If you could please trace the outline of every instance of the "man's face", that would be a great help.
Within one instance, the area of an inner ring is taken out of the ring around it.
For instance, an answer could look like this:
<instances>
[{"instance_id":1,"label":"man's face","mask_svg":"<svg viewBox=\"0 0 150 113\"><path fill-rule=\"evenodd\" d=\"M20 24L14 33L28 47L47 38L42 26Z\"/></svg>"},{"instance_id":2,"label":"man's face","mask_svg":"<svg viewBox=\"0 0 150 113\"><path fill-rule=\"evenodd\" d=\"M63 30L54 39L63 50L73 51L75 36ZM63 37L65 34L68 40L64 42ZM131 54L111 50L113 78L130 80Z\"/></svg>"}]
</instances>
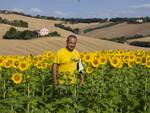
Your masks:
<instances>
[{"instance_id":1,"label":"man's face","mask_svg":"<svg viewBox=\"0 0 150 113\"><path fill-rule=\"evenodd\" d=\"M77 39L75 38L70 37L67 41L67 48L69 51L73 51L74 50L76 45Z\"/></svg>"}]
</instances>

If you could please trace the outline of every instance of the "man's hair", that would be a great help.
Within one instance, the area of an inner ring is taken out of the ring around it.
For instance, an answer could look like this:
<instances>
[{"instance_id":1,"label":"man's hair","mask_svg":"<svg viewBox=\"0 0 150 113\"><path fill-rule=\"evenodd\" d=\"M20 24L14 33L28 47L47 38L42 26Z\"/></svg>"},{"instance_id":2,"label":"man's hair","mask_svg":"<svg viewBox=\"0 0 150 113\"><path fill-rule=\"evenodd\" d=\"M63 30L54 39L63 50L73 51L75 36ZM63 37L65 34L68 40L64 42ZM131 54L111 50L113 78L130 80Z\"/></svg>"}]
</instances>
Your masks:
<instances>
[{"instance_id":1,"label":"man's hair","mask_svg":"<svg viewBox=\"0 0 150 113\"><path fill-rule=\"evenodd\" d=\"M71 38L76 38L76 39L78 38L74 35L70 35L68 36L66 41L69 42L67 41Z\"/></svg>"}]
</instances>

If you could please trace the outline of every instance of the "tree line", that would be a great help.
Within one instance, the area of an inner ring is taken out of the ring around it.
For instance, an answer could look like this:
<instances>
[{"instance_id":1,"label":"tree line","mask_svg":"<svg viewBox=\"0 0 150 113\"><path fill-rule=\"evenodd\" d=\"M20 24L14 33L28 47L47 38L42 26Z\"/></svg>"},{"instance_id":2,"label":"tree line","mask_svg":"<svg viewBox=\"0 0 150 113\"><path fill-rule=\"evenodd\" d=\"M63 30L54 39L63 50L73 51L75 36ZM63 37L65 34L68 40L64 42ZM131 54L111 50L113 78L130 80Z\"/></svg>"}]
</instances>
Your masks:
<instances>
[{"instance_id":1,"label":"tree line","mask_svg":"<svg viewBox=\"0 0 150 113\"><path fill-rule=\"evenodd\" d=\"M140 20L139 19L143 21L144 22L150 22L150 17L146 16L148 17L141 17L137 18L139 17L133 18L128 18L126 17L122 18L120 17L112 18L108 21L115 22L125 22L135 24L139 22L136 20Z\"/></svg>"},{"instance_id":2,"label":"tree line","mask_svg":"<svg viewBox=\"0 0 150 113\"><path fill-rule=\"evenodd\" d=\"M133 23L137 23L136 19L137 20L138 19L142 19L144 23L145 22L150 22L150 18L149 16L143 17L133 17L135 18L131 17L121 17L109 18L111 19L107 18L64 18L49 16L45 16L39 15L33 16L28 14L24 14L23 12L10 11L4 10L0 10L0 13L9 14L15 14L24 16L36 18L41 19L56 20L64 21L69 22L73 23L71 24L78 23L85 23L100 22L104 22L108 21L115 22L124 22Z\"/></svg>"},{"instance_id":3,"label":"tree line","mask_svg":"<svg viewBox=\"0 0 150 113\"><path fill-rule=\"evenodd\" d=\"M68 26L66 26L60 23L61 24L55 24L55 27L58 27L65 30L70 31L76 34L79 34L80 32L79 28L76 28L74 29Z\"/></svg>"},{"instance_id":4,"label":"tree line","mask_svg":"<svg viewBox=\"0 0 150 113\"><path fill-rule=\"evenodd\" d=\"M6 19L3 19L1 16L0 18L0 23L12 25L12 26L25 27L27 28L28 27L28 23L22 20L16 20L10 21Z\"/></svg>"}]
</instances>

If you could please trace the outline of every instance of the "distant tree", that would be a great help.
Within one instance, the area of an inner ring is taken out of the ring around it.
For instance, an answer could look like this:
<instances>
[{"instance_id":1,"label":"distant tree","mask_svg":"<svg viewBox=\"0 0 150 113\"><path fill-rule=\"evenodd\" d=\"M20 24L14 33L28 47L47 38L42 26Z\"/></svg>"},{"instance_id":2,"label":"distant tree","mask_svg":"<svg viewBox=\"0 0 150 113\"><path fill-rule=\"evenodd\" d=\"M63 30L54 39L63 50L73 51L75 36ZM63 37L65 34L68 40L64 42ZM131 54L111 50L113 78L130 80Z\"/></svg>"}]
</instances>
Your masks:
<instances>
[{"instance_id":1,"label":"distant tree","mask_svg":"<svg viewBox=\"0 0 150 113\"><path fill-rule=\"evenodd\" d=\"M3 20L0 16L0 24L1 22L2 24Z\"/></svg>"},{"instance_id":2,"label":"distant tree","mask_svg":"<svg viewBox=\"0 0 150 113\"><path fill-rule=\"evenodd\" d=\"M38 37L38 33L34 31L27 30L23 31L18 31L14 28L12 27L8 30L10 31L7 31L3 37L5 39L22 39L27 40L28 39L37 38Z\"/></svg>"},{"instance_id":3,"label":"distant tree","mask_svg":"<svg viewBox=\"0 0 150 113\"><path fill-rule=\"evenodd\" d=\"M6 39L13 39L11 38L16 37L17 31L15 28L12 27L8 30L10 31L7 31L3 37Z\"/></svg>"},{"instance_id":4,"label":"distant tree","mask_svg":"<svg viewBox=\"0 0 150 113\"><path fill-rule=\"evenodd\" d=\"M49 33L48 36L60 36L60 34L56 31Z\"/></svg>"},{"instance_id":5,"label":"distant tree","mask_svg":"<svg viewBox=\"0 0 150 113\"><path fill-rule=\"evenodd\" d=\"M0 23L7 24L15 26L24 27L28 27L28 23L22 20L16 20L10 21L6 19L2 19L0 16Z\"/></svg>"}]
</instances>

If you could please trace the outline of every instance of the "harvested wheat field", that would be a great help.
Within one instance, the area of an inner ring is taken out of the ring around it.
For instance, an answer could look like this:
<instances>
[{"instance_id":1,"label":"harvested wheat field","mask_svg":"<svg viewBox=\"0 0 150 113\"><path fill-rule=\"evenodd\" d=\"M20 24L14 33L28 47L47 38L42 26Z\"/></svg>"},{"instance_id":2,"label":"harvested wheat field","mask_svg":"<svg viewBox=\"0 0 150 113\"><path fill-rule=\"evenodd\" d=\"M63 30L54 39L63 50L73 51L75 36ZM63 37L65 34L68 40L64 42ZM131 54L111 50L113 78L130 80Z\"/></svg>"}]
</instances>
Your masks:
<instances>
[{"instance_id":1,"label":"harvested wheat field","mask_svg":"<svg viewBox=\"0 0 150 113\"><path fill-rule=\"evenodd\" d=\"M29 40L6 40L0 39L0 54L3 55L27 55L29 53L36 54L40 54L45 51L48 50L55 52L58 49L65 46L65 38L57 37L48 37L44 38ZM96 51L112 49L114 50L117 49L125 49L123 50L129 49L133 50L138 49L142 49L148 51L150 50L150 49L146 48L143 48L131 46L124 44L120 44L103 40L102 40L91 38L80 36L78 36L78 39L77 48L80 52L85 51Z\"/></svg>"},{"instance_id":2,"label":"harvested wheat field","mask_svg":"<svg viewBox=\"0 0 150 113\"><path fill-rule=\"evenodd\" d=\"M88 28L90 28L96 26L100 24L99 22L87 23L78 23L72 24L68 22L69 23L63 23L63 25L68 26L74 29L74 28L78 28L82 30Z\"/></svg>"},{"instance_id":3,"label":"harvested wheat field","mask_svg":"<svg viewBox=\"0 0 150 113\"><path fill-rule=\"evenodd\" d=\"M98 23L98 22L94 24L88 24L88 25L81 28L82 31L88 29L90 29L104 26L109 24L113 22L106 22Z\"/></svg>"},{"instance_id":4,"label":"harvested wheat field","mask_svg":"<svg viewBox=\"0 0 150 113\"><path fill-rule=\"evenodd\" d=\"M150 23L136 24L129 24L125 23L122 23L112 26L101 29L98 29L87 33L83 35L96 38L105 38L109 39L117 37L132 35L139 34L145 35L149 35L150 33Z\"/></svg>"},{"instance_id":5,"label":"harvested wheat field","mask_svg":"<svg viewBox=\"0 0 150 113\"><path fill-rule=\"evenodd\" d=\"M147 37L135 39L131 39L127 41L129 42L138 41L141 41L150 42L150 36Z\"/></svg>"}]
</instances>

